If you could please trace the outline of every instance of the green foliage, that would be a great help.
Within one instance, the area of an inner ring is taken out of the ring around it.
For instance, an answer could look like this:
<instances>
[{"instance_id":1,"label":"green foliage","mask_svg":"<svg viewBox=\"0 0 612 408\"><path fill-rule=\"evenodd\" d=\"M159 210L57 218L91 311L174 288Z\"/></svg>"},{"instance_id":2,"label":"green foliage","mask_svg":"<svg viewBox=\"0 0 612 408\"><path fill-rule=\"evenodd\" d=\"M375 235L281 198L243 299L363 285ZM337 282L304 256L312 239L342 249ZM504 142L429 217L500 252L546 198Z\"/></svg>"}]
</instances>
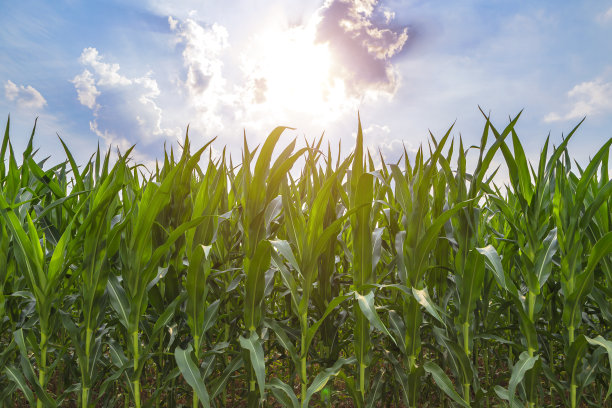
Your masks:
<instances>
[{"instance_id":1,"label":"green foliage","mask_svg":"<svg viewBox=\"0 0 612 408\"><path fill-rule=\"evenodd\" d=\"M131 149L117 156L97 150L87 163L79 163L61 139L66 161L52 167L35 157L34 129L20 158L13 151L8 120L0 153L0 405L166 407L283 406L295 408L336 405L349 398L356 407L397 406L525 407L556 406L610 406L612 349L612 184L609 167L610 140L597 151L584 169L570 159L568 147L577 127L555 148L546 141L536 163L530 162L514 128L520 113L499 131L487 117L479 145L467 147L448 130L441 139L431 135L428 145L392 164L373 157L365 146L360 120L354 152L344 159L322 146L323 137L296 149L296 141L283 142L284 127L275 128L260 147L251 150L245 138L241 164L213 155L212 140L193 153L188 135L178 156L171 148L151 173L130 159ZM490 169L496 157L503 157L508 173L507 187L501 189L494 182L498 169Z\"/></svg>"}]
</instances>

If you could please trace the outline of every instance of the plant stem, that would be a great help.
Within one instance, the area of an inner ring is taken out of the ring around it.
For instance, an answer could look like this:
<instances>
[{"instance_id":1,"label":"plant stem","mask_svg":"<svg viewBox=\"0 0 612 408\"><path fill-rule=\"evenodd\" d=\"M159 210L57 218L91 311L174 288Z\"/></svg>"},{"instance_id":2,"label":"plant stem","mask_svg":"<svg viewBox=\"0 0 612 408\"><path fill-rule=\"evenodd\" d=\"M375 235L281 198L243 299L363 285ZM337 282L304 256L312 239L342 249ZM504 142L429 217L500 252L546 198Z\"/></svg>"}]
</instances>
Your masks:
<instances>
[{"instance_id":1,"label":"plant stem","mask_svg":"<svg viewBox=\"0 0 612 408\"><path fill-rule=\"evenodd\" d=\"M82 392L81 401L82 408L88 408L89 390L89 384L85 384L88 373L91 372L89 364L90 364L90 353L91 339L93 335L93 330L87 326L86 332L86 336L85 341L86 345L85 350L86 359L85 364L86 368L86 372L82 374L82 381L83 385Z\"/></svg>"},{"instance_id":2,"label":"plant stem","mask_svg":"<svg viewBox=\"0 0 612 408\"><path fill-rule=\"evenodd\" d=\"M302 408L307 407L304 405L307 389L307 359L306 340L308 328L307 316L305 313L301 318L302 333L301 336L301 351L300 360L301 394L300 399Z\"/></svg>"},{"instance_id":3,"label":"plant stem","mask_svg":"<svg viewBox=\"0 0 612 408\"><path fill-rule=\"evenodd\" d=\"M198 367L200 363L199 359L200 357L200 340L198 334L194 335L194 350L196 358L196 363ZM199 402L198 398L197 393L193 392L192 408L197 408Z\"/></svg>"},{"instance_id":4,"label":"plant stem","mask_svg":"<svg viewBox=\"0 0 612 408\"><path fill-rule=\"evenodd\" d=\"M87 404L88 398L89 388L87 387L83 387L82 391L82 395L81 397L82 401L81 406L82 404L82 408L87 408Z\"/></svg>"},{"instance_id":5,"label":"plant stem","mask_svg":"<svg viewBox=\"0 0 612 408\"><path fill-rule=\"evenodd\" d=\"M134 391L135 404L136 408L140 408L141 404L140 397L140 384L139 377L137 373L139 368L139 348L138 331L132 333L133 350L134 362L134 377L135 377L133 381Z\"/></svg>"},{"instance_id":6,"label":"plant stem","mask_svg":"<svg viewBox=\"0 0 612 408\"><path fill-rule=\"evenodd\" d=\"M535 304L537 295L529 290L528 297L528 314L529 318L532 323L535 323L534 319L535 311Z\"/></svg>"},{"instance_id":7,"label":"plant stem","mask_svg":"<svg viewBox=\"0 0 612 408\"><path fill-rule=\"evenodd\" d=\"M484 353L484 364L486 383L486 384L489 389L491 382L490 378L489 359L489 349L485 346ZM490 399L487 395L486 400L486 407L489 408L490 406Z\"/></svg>"},{"instance_id":8,"label":"plant stem","mask_svg":"<svg viewBox=\"0 0 612 408\"><path fill-rule=\"evenodd\" d=\"M534 292L530 291L528 293L528 316L531 323L535 326L535 305L537 296ZM530 357L533 357L537 349L534 349L530 344L528 347L528 353ZM529 408L535 408L535 401L529 400L528 405Z\"/></svg>"},{"instance_id":9,"label":"plant stem","mask_svg":"<svg viewBox=\"0 0 612 408\"><path fill-rule=\"evenodd\" d=\"M365 373L366 365L362 363L360 363L360 378L359 376L360 384L360 389L359 387L362 396L362 400L365 401Z\"/></svg>"},{"instance_id":10,"label":"plant stem","mask_svg":"<svg viewBox=\"0 0 612 408\"><path fill-rule=\"evenodd\" d=\"M464 351L468 359L471 354L469 346L469 333L470 327L469 322L463 322L463 339ZM463 384L464 396L465 401L466 401L469 407L470 403L470 383L465 383L467 384Z\"/></svg>"},{"instance_id":11,"label":"plant stem","mask_svg":"<svg viewBox=\"0 0 612 408\"><path fill-rule=\"evenodd\" d=\"M40 386L44 389L46 380L45 376L46 366L47 344L47 336L46 323L44 326L41 322L41 337L40 344L41 354L41 358L39 370L39 380ZM42 408L43 404L39 397L37 400L37 408Z\"/></svg>"},{"instance_id":12,"label":"plant stem","mask_svg":"<svg viewBox=\"0 0 612 408\"><path fill-rule=\"evenodd\" d=\"M464 399L466 403L470 406L470 385L468 382L467 384L463 384Z\"/></svg>"},{"instance_id":13,"label":"plant stem","mask_svg":"<svg viewBox=\"0 0 612 408\"><path fill-rule=\"evenodd\" d=\"M464 322L463 325L463 342L464 350L465 354L469 357L471 354L469 346L469 322Z\"/></svg>"}]
</instances>

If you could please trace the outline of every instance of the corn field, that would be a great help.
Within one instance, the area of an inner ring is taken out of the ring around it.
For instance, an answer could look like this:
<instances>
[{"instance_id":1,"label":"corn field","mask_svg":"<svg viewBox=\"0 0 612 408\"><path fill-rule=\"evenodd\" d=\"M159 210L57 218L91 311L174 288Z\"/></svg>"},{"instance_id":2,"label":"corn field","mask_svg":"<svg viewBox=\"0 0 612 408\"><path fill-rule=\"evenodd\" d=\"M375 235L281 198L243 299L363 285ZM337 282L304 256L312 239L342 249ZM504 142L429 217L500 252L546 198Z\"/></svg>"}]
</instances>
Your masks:
<instances>
[{"instance_id":1,"label":"corn field","mask_svg":"<svg viewBox=\"0 0 612 408\"><path fill-rule=\"evenodd\" d=\"M0 153L0 406L75 407L310 407L612 407L612 184L609 165L610 139L582 167L570 158L567 147L578 126L555 147L547 139L536 162L529 162L514 128L520 114L499 131L483 113L484 128L479 146L465 146L460 138L431 135L426 146L392 164L365 148L360 121L354 151L344 158L320 138L300 149L276 127L260 147L249 146L245 137L239 164L224 152L214 157L211 142L194 152L187 136L179 155L170 149L154 170L132 161L130 152L95 151L88 161L74 157L62 140L66 159L51 167L34 147L34 130L20 158L12 150L8 120ZM497 186L492 159L501 157L509 178L504 186Z\"/></svg>"}]
</instances>

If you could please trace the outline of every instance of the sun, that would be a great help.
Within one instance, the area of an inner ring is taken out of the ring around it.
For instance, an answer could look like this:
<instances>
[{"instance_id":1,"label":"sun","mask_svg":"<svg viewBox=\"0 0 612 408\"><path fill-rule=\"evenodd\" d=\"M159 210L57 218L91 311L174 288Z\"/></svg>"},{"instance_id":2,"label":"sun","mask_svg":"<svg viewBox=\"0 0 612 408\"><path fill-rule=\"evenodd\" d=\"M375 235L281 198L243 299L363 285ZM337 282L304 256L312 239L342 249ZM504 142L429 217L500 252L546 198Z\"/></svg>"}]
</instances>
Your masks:
<instances>
[{"instance_id":1,"label":"sun","mask_svg":"<svg viewBox=\"0 0 612 408\"><path fill-rule=\"evenodd\" d=\"M266 105L266 110L298 114L305 113L327 117L341 109L345 102L344 82L335 74L334 60L327 43L316 43L316 23L284 28L274 28L261 33L254 42L251 50L251 66L249 74L259 86L260 98L257 102Z\"/></svg>"}]
</instances>

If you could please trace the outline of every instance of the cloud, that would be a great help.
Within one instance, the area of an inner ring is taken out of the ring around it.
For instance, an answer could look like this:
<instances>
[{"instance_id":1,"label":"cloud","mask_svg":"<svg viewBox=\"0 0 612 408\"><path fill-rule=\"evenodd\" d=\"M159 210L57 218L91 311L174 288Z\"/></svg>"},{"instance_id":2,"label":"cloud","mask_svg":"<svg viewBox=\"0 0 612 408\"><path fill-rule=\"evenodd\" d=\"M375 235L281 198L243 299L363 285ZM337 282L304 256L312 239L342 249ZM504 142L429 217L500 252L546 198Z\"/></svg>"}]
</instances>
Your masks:
<instances>
[{"instance_id":1,"label":"cloud","mask_svg":"<svg viewBox=\"0 0 612 408\"><path fill-rule=\"evenodd\" d=\"M364 144L365 144L374 161L377 166L381 165L381 156L387 165L392 164L397 164L403 158L406 151L410 159L414 159L417 149L408 141L391 137L391 128L387 125L371 124L363 129ZM352 132L352 136L356 139L356 132Z\"/></svg>"},{"instance_id":2,"label":"cloud","mask_svg":"<svg viewBox=\"0 0 612 408\"><path fill-rule=\"evenodd\" d=\"M79 59L80 63L85 66L90 66L98 76L97 83L102 86L130 85L132 81L118 73L120 68L119 64L114 63L112 64L102 62L102 58L99 54L97 49L90 47L84 49Z\"/></svg>"},{"instance_id":3,"label":"cloud","mask_svg":"<svg viewBox=\"0 0 612 408\"><path fill-rule=\"evenodd\" d=\"M156 80L152 78L152 71L140 77L130 78L121 74L119 64L104 62L103 58L95 48L90 47L84 49L79 59L80 63L86 68L72 79L80 103L92 110L93 118L90 122L90 129L110 145L117 145L123 150L133 143L137 142L149 145L169 137L176 138L180 135L180 128L167 128L162 125L162 109L158 106L156 101L160 94L159 88Z\"/></svg>"},{"instance_id":4,"label":"cloud","mask_svg":"<svg viewBox=\"0 0 612 408\"><path fill-rule=\"evenodd\" d=\"M168 21L171 29L177 33L180 42L184 44L183 56L185 65L187 69L187 76L185 84L192 96L201 96L210 88L218 88L223 85L221 73L223 65L219 56L228 46L228 33L225 27L215 23L209 27L203 27L192 19L187 19L183 22L179 22L169 16Z\"/></svg>"},{"instance_id":5,"label":"cloud","mask_svg":"<svg viewBox=\"0 0 612 408\"><path fill-rule=\"evenodd\" d=\"M387 141L380 141L375 146L376 150L372 150L372 154L381 155L387 165L399 163L401 167L404 167L404 152L408 153L409 160L413 161L416 154L417 149L414 149L407 145L405 140L395 138ZM380 158L377 156L375 162L380 162Z\"/></svg>"},{"instance_id":6,"label":"cloud","mask_svg":"<svg viewBox=\"0 0 612 408\"><path fill-rule=\"evenodd\" d=\"M378 0L328 0L319 11L320 19L317 29L317 42L329 44L330 49L336 60L334 70L345 81L348 93L361 96L368 90L376 90L390 93L394 93L398 85L398 75L390 60L401 51L408 40L408 29L404 27L400 29L391 29L388 25L394 17L394 13L379 6Z\"/></svg>"},{"instance_id":7,"label":"cloud","mask_svg":"<svg viewBox=\"0 0 612 408\"><path fill-rule=\"evenodd\" d=\"M195 11L182 18L171 16L167 18L169 29L175 34L175 43L181 54L184 71L177 83L187 107L182 114L191 117L191 129L208 137L222 135L231 139L240 137L242 130L263 134L278 124L298 125L300 132L320 132L345 115L353 115L362 103L393 95L398 87L400 78L392 62L408 40L407 28L389 29L395 17L393 12L379 5L377 1L328 1L309 16L296 23L277 18L242 40L232 31L232 44L230 49L230 32L218 22L205 23L199 20Z\"/></svg>"},{"instance_id":8,"label":"cloud","mask_svg":"<svg viewBox=\"0 0 612 408\"><path fill-rule=\"evenodd\" d=\"M5 83L5 98L10 101L15 101L18 107L23 108L40 109L44 107L47 103L44 97L36 89L29 85L24 87L23 85L17 85L8 79Z\"/></svg>"},{"instance_id":9,"label":"cloud","mask_svg":"<svg viewBox=\"0 0 612 408\"><path fill-rule=\"evenodd\" d=\"M612 22L612 7L610 7L610 8L598 15L597 18L598 21L603 23Z\"/></svg>"},{"instance_id":10,"label":"cloud","mask_svg":"<svg viewBox=\"0 0 612 408\"><path fill-rule=\"evenodd\" d=\"M190 107L195 110L199 118L198 123L204 126L207 132L220 132L224 127L223 122L230 120L236 104L236 94L228 88L227 80L223 74L223 60L224 52L229 46L227 29L221 25L215 23L208 26L203 26L191 18L180 21L170 16L168 20L170 28L176 35L176 43L184 47L182 52L183 64L186 69L186 77L181 82L182 87L187 91Z\"/></svg>"},{"instance_id":11,"label":"cloud","mask_svg":"<svg viewBox=\"0 0 612 408\"><path fill-rule=\"evenodd\" d=\"M572 106L567 113L563 114L552 112L544 117L544 122L551 122L567 120L579 119L585 116L593 116L601 114L612 113L612 81L606 82L603 78L599 78L593 81L583 82L573 87L567 94L569 99L573 100Z\"/></svg>"},{"instance_id":12,"label":"cloud","mask_svg":"<svg viewBox=\"0 0 612 408\"><path fill-rule=\"evenodd\" d=\"M93 109L96 102L96 98L100 95L100 91L96 88L95 84L95 80L93 74L89 70L85 69L80 75L75 76L73 80L71 81L74 85L77 91L78 99L81 104L88 107L88 108Z\"/></svg>"}]
</instances>

